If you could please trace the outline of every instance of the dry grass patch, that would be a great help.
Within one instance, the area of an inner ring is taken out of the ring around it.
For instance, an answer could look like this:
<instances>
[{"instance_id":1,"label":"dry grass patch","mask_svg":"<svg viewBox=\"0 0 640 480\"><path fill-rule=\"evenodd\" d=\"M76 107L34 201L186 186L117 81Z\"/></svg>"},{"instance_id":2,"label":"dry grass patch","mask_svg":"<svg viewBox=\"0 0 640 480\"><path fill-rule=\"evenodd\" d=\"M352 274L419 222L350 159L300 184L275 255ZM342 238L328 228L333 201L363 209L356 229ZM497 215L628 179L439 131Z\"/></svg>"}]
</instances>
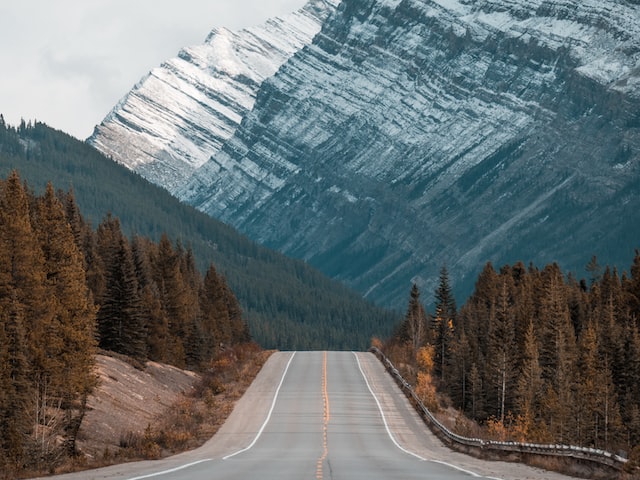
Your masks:
<instances>
[{"instance_id":1,"label":"dry grass patch","mask_svg":"<svg viewBox=\"0 0 640 480\"><path fill-rule=\"evenodd\" d=\"M236 401L243 395L272 352L262 350L255 344L247 344L225 350L213 361L208 369L202 373L200 381L195 384L193 390L174 404L152 425L150 424L144 433L126 433L121 442L121 455L129 459L155 459L198 447L215 434L232 411Z\"/></svg>"}]
</instances>

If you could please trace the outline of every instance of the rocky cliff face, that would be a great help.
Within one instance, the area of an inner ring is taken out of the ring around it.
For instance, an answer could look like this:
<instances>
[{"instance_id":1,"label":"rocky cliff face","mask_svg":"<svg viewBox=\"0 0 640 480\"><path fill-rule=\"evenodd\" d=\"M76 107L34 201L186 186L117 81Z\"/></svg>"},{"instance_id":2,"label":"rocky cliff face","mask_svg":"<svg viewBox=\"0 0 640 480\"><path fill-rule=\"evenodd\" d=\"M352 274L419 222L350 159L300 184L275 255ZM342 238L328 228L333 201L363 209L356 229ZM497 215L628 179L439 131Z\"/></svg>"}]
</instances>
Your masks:
<instances>
[{"instance_id":1,"label":"rocky cliff face","mask_svg":"<svg viewBox=\"0 0 640 480\"><path fill-rule=\"evenodd\" d=\"M194 170L208 160L235 131L243 117L252 109L257 91L264 80L273 75L288 58L311 41L328 15L334 11L338 0L311 0L304 8L284 17L269 20L265 24L235 32L222 28L212 29L204 44L182 49L177 56L152 71L127 94L96 129L88 141L105 154L172 192L181 187Z\"/></svg>"},{"instance_id":2,"label":"rocky cliff face","mask_svg":"<svg viewBox=\"0 0 640 480\"><path fill-rule=\"evenodd\" d=\"M541 264L556 261L581 275L592 254L625 268L630 262L639 237L640 185L640 5L624 0L484 0L344 0L324 22L320 33L261 84L253 110L244 114L241 125L179 188L167 184L178 196L265 244L306 260L383 304L404 306L412 280L431 296L441 266L446 263L454 284L467 293L486 260L498 265L519 260ZM192 129L193 142L207 125Z\"/></svg>"}]
</instances>

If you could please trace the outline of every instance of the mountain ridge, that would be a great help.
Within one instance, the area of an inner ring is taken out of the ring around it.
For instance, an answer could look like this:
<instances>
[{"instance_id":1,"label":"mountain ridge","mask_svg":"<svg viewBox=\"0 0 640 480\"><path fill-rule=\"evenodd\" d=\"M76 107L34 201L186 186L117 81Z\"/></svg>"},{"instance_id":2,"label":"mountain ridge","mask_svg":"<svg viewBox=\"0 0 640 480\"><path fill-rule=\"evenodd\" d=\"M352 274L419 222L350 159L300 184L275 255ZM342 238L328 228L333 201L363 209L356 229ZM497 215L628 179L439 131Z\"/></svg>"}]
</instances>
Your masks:
<instances>
[{"instance_id":1,"label":"mountain ridge","mask_svg":"<svg viewBox=\"0 0 640 480\"><path fill-rule=\"evenodd\" d=\"M312 38L319 29L321 21L333 11L337 0L312 0L302 8L286 16L273 18L262 24L235 32L223 27L213 28L203 44L182 48L177 57L168 60L141 79L96 128L88 142L109 156L173 191L198 167L204 163L233 133L246 113L252 108L258 88L263 80L276 72L280 65Z\"/></svg>"},{"instance_id":2,"label":"mountain ridge","mask_svg":"<svg viewBox=\"0 0 640 480\"><path fill-rule=\"evenodd\" d=\"M580 272L594 253L610 264L627 264L640 233L634 222L620 220L637 218L640 199L640 9L637 4L613 0L603 2L498 0L478 2L450 0L344 0L324 22L319 33L261 84L255 103L233 135L174 194L211 215L230 223L257 241L304 260L382 304L401 306L412 281L433 292L440 267L446 263L459 292L468 292L486 260L501 264L520 260L542 264L558 261L564 269Z\"/></svg>"}]
</instances>

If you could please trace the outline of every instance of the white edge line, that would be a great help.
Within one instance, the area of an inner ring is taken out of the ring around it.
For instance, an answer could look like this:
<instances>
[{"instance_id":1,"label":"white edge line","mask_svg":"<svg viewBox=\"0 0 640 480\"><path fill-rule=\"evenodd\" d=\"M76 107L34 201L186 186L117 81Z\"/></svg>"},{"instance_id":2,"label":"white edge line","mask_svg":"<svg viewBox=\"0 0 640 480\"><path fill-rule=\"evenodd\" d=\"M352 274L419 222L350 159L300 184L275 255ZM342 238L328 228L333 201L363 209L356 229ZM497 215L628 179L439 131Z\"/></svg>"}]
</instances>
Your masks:
<instances>
[{"instance_id":1,"label":"white edge line","mask_svg":"<svg viewBox=\"0 0 640 480\"><path fill-rule=\"evenodd\" d=\"M480 478L482 476L474 472L460 467L450 463L438 460L430 460L431 462L441 464L454 469L470 475L474 477L476 477Z\"/></svg>"},{"instance_id":2,"label":"white edge line","mask_svg":"<svg viewBox=\"0 0 640 480\"><path fill-rule=\"evenodd\" d=\"M474 472L443 461L426 459L417 454L406 449L399 445L399 444L394 437L391 432L380 404L370 385L362 368L357 354L356 352L352 352L356 358L357 363L361 373L370 392L376 402L384 423L387 433L395 445L402 451L423 461L428 461L441 464L478 478L482 477L482 476Z\"/></svg>"},{"instance_id":3,"label":"white edge line","mask_svg":"<svg viewBox=\"0 0 640 480\"><path fill-rule=\"evenodd\" d=\"M278 396L280 390L290 365L294 357L296 352L294 351L289 360L283 373L279 384L276 390L270 409L266 418L263 424L251 444L244 448L226 456L221 459L226 460L230 458L246 451L252 448L258 440L269 421L275 406Z\"/></svg>"},{"instance_id":4,"label":"white edge line","mask_svg":"<svg viewBox=\"0 0 640 480\"><path fill-rule=\"evenodd\" d=\"M155 476L159 476L178 471L195 465L204 462L210 461L213 459L204 459L193 462L170 469L154 473L144 475L130 478L127 480L137 480L154 477Z\"/></svg>"},{"instance_id":5,"label":"white edge line","mask_svg":"<svg viewBox=\"0 0 640 480\"><path fill-rule=\"evenodd\" d=\"M397 448L404 452L421 460L426 462L426 459L415 453L408 450L404 448L397 442L395 438L391 432L389 427L385 416L383 410L379 401L372 389L365 375L360 362L358 356L356 352L352 352L355 357L358 367L363 378L366 384L369 391L373 397L376 403L380 413L388 435Z\"/></svg>"}]
</instances>

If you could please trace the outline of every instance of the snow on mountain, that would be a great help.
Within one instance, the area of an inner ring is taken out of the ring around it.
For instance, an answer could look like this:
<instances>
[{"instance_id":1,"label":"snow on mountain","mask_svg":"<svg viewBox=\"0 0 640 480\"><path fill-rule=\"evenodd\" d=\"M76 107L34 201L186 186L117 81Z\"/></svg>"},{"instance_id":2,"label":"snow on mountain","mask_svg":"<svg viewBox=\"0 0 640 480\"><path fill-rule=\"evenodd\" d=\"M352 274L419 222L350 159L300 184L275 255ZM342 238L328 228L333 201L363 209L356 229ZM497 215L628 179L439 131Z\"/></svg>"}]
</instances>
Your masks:
<instances>
[{"instance_id":1,"label":"snow on mountain","mask_svg":"<svg viewBox=\"0 0 640 480\"><path fill-rule=\"evenodd\" d=\"M239 115L223 136L221 124L195 120L188 126L164 116L166 104L176 111L190 104L163 94L150 95L130 112L148 119L144 129L125 123L129 132L112 137L117 160L127 163L141 157L126 153L142 137L135 130L178 129L179 136L164 130L156 135L173 146L171 153L181 158L159 159L131 167L198 208L229 223L260 242L307 261L384 305L404 306L412 281L432 292L441 266L446 263L454 283L468 291L487 260L498 266L519 260L541 264L555 261L579 274L594 253L604 262L627 266L637 245L640 204L640 4L621 0L343 0L331 14L324 15L320 32L255 85L253 104L229 110ZM215 85L216 97L235 98L236 84L227 77ZM106 120L92 139L99 147L107 125L117 123ZM214 62L220 70L229 58L221 54ZM196 161L190 152L198 147L204 152ZM119 106L110 120L128 110ZM212 131L217 141L204 144Z\"/></svg>"},{"instance_id":2,"label":"snow on mountain","mask_svg":"<svg viewBox=\"0 0 640 480\"><path fill-rule=\"evenodd\" d=\"M153 70L127 94L96 129L88 141L105 154L172 192L183 185L189 175L219 149L223 142L232 136L244 116L253 106L256 94L264 79L272 76L287 59L314 38L325 18L335 10L338 0L312 0L301 9L286 16L270 19L265 24L235 32L222 28L213 29L203 44L185 48L174 58Z\"/></svg>"}]
</instances>

